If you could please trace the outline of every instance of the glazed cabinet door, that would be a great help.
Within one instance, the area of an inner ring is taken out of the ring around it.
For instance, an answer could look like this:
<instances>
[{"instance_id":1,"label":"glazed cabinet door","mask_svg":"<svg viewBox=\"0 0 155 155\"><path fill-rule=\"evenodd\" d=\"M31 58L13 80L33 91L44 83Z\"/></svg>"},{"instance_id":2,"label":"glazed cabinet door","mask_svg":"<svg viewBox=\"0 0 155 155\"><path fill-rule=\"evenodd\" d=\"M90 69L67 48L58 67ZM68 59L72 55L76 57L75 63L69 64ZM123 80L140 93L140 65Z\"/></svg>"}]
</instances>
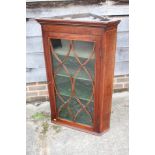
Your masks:
<instances>
[{"instance_id":1,"label":"glazed cabinet door","mask_svg":"<svg viewBox=\"0 0 155 155\"><path fill-rule=\"evenodd\" d=\"M96 119L95 111L97 111L97 99L95 96L100 95L95 91L98 87L99 83L97 80L98 76L99 62L99 45L100 37L98 36L81 35L73 34L53 33L49 33L43 32L44 38L45 58L47 67L47 76L49 83L49 90L51 102L52 120L77 127L81 127L89 129L94 130L95 123L97 118Z\"/></svg>"}]
</instances>

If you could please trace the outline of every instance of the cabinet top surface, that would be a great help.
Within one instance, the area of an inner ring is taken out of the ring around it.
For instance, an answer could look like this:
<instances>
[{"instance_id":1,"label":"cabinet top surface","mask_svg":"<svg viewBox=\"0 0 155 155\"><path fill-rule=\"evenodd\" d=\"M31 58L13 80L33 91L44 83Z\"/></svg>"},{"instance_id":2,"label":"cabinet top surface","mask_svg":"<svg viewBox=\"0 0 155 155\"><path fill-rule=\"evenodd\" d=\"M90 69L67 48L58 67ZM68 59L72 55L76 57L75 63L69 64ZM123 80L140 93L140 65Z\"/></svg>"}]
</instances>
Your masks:
<instances>
[{"instance_id":1,"label":"cabinet top surface","mask_svg":"<svg viewBox=\"0 0 155 155\"><path fill-rule=\"evenodd\" d=\"M89 13L85 13L87 14L75 14L60 16L58 16L50 18L45 18L35 19L41 24L48 24L46 25L50 24L65 25L75 25L92 26L98 27L111 26L117 26L119 24L120 20L115 20L100 16Z\"/></svg>"}]
</instances>

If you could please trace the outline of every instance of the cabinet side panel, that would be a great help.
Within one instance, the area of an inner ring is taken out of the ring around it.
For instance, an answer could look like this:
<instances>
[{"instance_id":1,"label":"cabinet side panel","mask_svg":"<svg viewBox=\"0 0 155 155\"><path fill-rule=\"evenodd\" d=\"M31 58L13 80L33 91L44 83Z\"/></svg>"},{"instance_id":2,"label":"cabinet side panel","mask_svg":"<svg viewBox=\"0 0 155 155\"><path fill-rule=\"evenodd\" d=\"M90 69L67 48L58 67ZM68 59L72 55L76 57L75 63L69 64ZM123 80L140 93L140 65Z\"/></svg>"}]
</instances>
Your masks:
<instances>
[{"instance_id":1,"label":"cabinet side panel","mask_svg":"<svg viewBox=\"0 0 155 155\"><path fill-rule=\"evenodd\" d=\"M103 81L102 74L101 75L102 71L101 72L102 66L101 67L102 62L101 49L102 37L101 35L99 38L98 36L98 39L96 43L96 57L95 72L95 99L94 114L94 131L98 133L100 133L100 126L101 118L100 113L102 104L99 103L101 103L100 101L100 97L102 93L101 91L103 91L99 88L101 88L101 85Z\"/></svg>"},{"instance_id":2,"label":"cabinet side panel","mask_svg":"<svg viewBox=\"0 0 155 155\"><path fill-rule=\"evenodd\" d=\"M106 31L104 37L103 36L102 47L103 56L102 67L102 76L103 80L101 86L101 92L104 94L101 94L101 102L102 106L101 107L101 111L100 115L101 117L100 130L103 131L107 130L110 126L110 122L111 106L112 99L113 81L114 74L115 60L116 42L116 38L117 30L115 27L114 29Z\"/></svg>"}]
</instances>

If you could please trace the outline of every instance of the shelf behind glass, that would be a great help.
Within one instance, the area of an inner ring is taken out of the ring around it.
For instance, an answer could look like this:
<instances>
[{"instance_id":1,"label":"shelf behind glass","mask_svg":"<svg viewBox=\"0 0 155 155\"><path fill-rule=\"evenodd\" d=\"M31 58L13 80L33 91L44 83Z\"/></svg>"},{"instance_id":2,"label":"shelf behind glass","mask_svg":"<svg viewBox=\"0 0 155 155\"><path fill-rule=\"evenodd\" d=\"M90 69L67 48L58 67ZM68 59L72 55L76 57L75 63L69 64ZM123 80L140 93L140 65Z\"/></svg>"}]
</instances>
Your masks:
<instances>
[{"instance_id":1,"label":"shelf behind glass","mask_svg":"<svg viewBox=\"0 0 155 155\"><path fill-rule=\"evenodd\" d=\"M93 91L93 86L91 85L93 85L91 81L84 81L80 79L75 79L75 86L74 84L75 90L74 88L76 97L80 98L78 99L86 100L88 101L92 95ZM59 93L64 96L69 96L67 97L71 96L72 90L71 86L72 88L71 82L69 77L65 77L57 75L56 74L55 80L56 88ZM92 99L93 101L93 98Z\"/></svg>"},{"instance_id":2,"label":"shelf behind glass","mask_svg":"<svg viewBox=\"0 0 155 155\"><path fill-rule=\"evenodd\" d=\"M77 75L76 73L80 66L76 59L77 58L72 57L68 57L68 59L63 63L64 67L61 65L59 63L55 57L53 55L52 57L53 63L53 67L58 69L55 70L55 74L58 75L66 77L70 77L70 76L75 78L78 79L92 81L93 78L94 80L94 66L95 60L89 60L87 64L86 64L83 69L82 67L79 71ZM58 55L59 59L61 59L61 61L63 61L65 57L60 55ZM80 61L83 62L87 59L80 58ZM66 67L67 71L65 69ZM91 75L91 79L90 77Z\"/></svg>"},{"instance_id":3,"label":"shelf behind glass","mask_svg":"<svg viewBox=\"0 0 155 155\"><path fill-rule=\"evenodd\" d=\"M88 101L80 99L81 102L83 106L85 106L87 111L91 114L89 116L81 107L75 98L73 97L68 104L67 108L62 108L59 114L59 117L65 119L72 121L73 121L73 117L69 114L68 108L74 117L80 109L81 110L79 114L78 114L76 119L75 122L81 123L92 126L92 122L93 123L90 118L92 117L93 119L94 103L95 102L90 102L88 105ZM56 96L57 108L58 109L64 105L62 104L67 104L65 103L64 103L60 100L58 96ZM70 98L67 96L62 96L65 101L66 101Z\"/></svg>"},{"instance_id":4,"label":"shelf behind glass","mask_svg":"<svg viewBox=\"0 0 155 155\"><path fill-rule=\"evenodd\" d=\"M75 53L72 51L74 50L80 59L81 58L88 58L92 52L93 50L94 43L93 42L79 41L75 41L71 42L73 43L73 48L70 53L70 56L73 57L75 56ZM62 39L52 39L51 41L54 51L56 54L64 56L67 55L68 52L70 48L71 41ZM95 57L94 54L91 58L92 59L96 58Z\"/></svg>"}]
</instances>

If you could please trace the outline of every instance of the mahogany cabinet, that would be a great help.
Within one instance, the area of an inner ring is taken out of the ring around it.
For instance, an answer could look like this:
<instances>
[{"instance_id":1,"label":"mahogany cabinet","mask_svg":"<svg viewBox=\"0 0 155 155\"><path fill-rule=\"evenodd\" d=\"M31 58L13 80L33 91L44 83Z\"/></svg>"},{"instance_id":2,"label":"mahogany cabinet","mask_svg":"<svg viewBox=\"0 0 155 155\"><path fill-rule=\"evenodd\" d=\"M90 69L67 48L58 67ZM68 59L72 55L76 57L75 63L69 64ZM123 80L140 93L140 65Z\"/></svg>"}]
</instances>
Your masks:
<instances>
[{"instance_id":1,"label":"mahogany cabinet","mask_svg":"<svg viewBox=\"0 0 155 155\"><path fill-rule=\"evenodd\" d=\"M117 28L119 20L112 20L91 14L81 14L77 15L71 15L52 18L48 18L36 19L41 24L45 57L48 86L51 109L51 118L52 122L64 125L87 132L99 134L109 129L110 125L111 104L112 100L113 81L115 58Z\"/></svg>"}]
</instances>

